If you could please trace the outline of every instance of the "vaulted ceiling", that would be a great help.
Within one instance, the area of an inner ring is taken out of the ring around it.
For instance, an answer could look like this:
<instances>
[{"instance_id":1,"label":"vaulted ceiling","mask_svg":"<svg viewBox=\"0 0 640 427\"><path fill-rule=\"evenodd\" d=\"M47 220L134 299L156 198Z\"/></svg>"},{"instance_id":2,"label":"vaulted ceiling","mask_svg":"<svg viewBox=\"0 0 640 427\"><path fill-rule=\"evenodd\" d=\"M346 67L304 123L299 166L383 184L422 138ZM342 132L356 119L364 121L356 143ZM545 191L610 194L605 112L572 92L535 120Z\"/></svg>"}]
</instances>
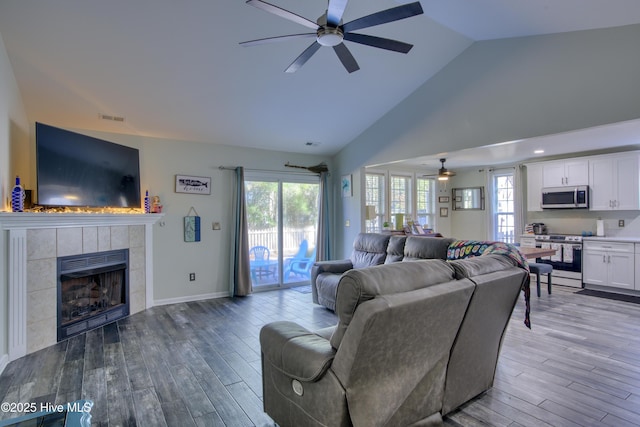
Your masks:
<instances>
[{"instance_id":1,"label":"vaulted ceiling","mask_svg":"<svg viewBox=\"0 0 640 427\"><path fill-rule=\"evenodd\" d=\"M52 0L1 0L0 5L0 31L30 120L64 127L297 152L333 155L476 41L617 26L640 23L640 2L636 0L421 0L425 14L365 29L362 33L404 41L415 45L407 55L346 42L361 70L348 74L330 47L321 48L299 71L290 74L283 71L314 39L304 39L247 47L239 45L242 41L309 31L305 27L246 4L241 0ZM269 0L273 4L314 21L326 11L326 0ZM404 3L396 0L350 0L345 10L344 22ZM103 120L102 115L125 118L121 121Z\"/></svg>"}]
</instances>

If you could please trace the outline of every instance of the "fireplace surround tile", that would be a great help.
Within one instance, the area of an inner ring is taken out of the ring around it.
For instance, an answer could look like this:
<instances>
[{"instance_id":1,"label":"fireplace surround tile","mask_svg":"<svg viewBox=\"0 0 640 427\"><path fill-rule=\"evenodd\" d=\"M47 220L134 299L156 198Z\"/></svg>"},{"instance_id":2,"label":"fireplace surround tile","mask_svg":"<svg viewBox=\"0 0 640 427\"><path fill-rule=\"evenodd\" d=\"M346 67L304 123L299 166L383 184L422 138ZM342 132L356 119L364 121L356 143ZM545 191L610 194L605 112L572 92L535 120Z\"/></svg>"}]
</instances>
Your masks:
<instances>
[{"instance_id":1,"label":"fireplace surround tile","mask_svg":"<svg viewBox=\"0 0 640 427\"><path fill-rule=\"evenodd\" d=\"M82 232L82 228L78 227L72 228L61 228L57 229L57 256L59 257L83 253L82 243L83 241Z\"/></svg>"},{"instance_id":2,"label":"fireplace surround tile","mask_svg":"<svg viewBox=\"0 0 640 427\"><path fill-rule=\"evenodd\" d=\"M82 243L83 253L93 253L98 252L98 234L97 227L84 227L82 230Z\"/></svg>"},{"instance_id":3,"label":"fireplace surround tile","mask_svg":"<svg viewBox=\"0 0 640 427\"><path fill-rule=\"evenodd\" d=\"M57 269L56 258L48 258L44 259L27 260L27 292L29 293L47 289L56 288L57 285L56 278Z\"/></svg>"},{"instance_id":4,"label":"fireplace surround tile","mask_svg":"<svg viewBox=\"0 0 640 427\"><path fill-rule=\"evenodd\" d=\"M27 230L27 259L32 260L56 257L56 247L57 241L55 228L49 228L47 229L31 229Z\"/></svg>"},{"instance_id":5,"label":"fireplace surround tile","mask_svg":"<svg viewBox=\"0 0 640 427\"><path fill-rule=\"evenodd\" d=\"M112 226L111 229L111 250L122 249L129 247L129 226Z\"/></svg>"},{"instance_id":6,"label":"fireplace surround tile","mask_svg":"<svg viewBox=\"0 0 640 427\"><path fill-rule=\"evenodd\" d=\"M57 295L57 289L55 287L27 293L27 324L32 323L36 323L48 319L57 319L57 307L56 303ZM53 331L55 331L55 321L53 325L54 326Z\"/></svg>"},{"instance_id":7,"label":"fireplace surround tile","mask_svg":"<svg viewBox=\"0 0 640 427\"><path fill-rule=\"evenodd\" d=\"M98 252L111 250L111 227L100 226L97 230L98 242Z\"/></svg>"}]
</instances>

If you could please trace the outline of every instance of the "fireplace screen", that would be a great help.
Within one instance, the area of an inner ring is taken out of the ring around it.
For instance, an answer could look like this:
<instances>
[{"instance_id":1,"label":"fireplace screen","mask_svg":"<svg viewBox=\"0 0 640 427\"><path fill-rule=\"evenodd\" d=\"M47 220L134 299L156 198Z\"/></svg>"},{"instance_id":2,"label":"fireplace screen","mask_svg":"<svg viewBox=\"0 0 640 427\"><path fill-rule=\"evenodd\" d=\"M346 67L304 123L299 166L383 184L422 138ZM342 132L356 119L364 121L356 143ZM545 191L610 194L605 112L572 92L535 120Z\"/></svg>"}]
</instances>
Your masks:
<instances>
[{"instance_id":1,"label":"fireplace screen","mask_svg":"<svg viewBox=\"0 0 640 427\"><path fill-rule=\"evenodd\" d=\"M58 264L59 271L58 296L58 341L126 316L129 312L128 303L128 250L119 250L100 253L60 258Z\"/></svg>"}]
</instances>

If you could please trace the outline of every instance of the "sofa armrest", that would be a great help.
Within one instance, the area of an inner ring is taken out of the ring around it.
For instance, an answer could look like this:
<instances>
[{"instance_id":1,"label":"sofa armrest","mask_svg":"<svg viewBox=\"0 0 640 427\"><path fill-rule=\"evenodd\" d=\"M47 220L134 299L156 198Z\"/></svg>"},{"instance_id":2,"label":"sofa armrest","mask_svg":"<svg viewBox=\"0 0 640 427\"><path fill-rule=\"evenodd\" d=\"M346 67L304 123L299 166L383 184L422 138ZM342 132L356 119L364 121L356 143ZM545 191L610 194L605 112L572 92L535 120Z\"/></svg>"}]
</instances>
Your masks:
<instances>
[{"instance_id":1,"label":"sofa armrest","mask_svg":"<svg viewBox=\"0 0 640 427\"><path fill-rule=\"evenodd\" d=\"M310 280L312 292L312 299L314 303L318 304L319 302L316 284L316 280L319 274L328 273L341 274L353 268L352 260L348 259L343 260L325 261L319 261L315 262L311 270L311 276Z\"/></svg>"},{"instance_id":2,"label":"sofa armrest","mask_svg":"<svg viewBox=\"0 0 640 427\"><path fill-rule=\"evenodd\" d=\"M345 259L343 260L323 261L319 261L314 264L317 274L328 272L329 273L336 273L341 274L351 269L353 269L353 265L351 259Z\"/></svg>"},{"instance_id":3,"label":"sofa armrest","mask_svg":"<svg viewBox=\"0 0 640 427\"><path fill-rule=\"evenodd\" d=\"M296 323L287 321L280 321L267 324L260 330L260 341L263 357L275 368L289 377L300 381L311 382L319 380L330 366L335 355L335 351L327 339L311 332Z\"/></svg>"}]
</instances>

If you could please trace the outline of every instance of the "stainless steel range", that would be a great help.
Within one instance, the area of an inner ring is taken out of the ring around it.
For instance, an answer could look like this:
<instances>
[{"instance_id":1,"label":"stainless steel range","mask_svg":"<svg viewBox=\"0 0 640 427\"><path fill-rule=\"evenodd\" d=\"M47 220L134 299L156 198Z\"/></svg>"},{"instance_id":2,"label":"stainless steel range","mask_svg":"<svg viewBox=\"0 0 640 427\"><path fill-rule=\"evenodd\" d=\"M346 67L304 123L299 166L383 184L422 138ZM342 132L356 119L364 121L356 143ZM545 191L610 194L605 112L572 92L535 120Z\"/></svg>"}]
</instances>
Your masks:
<instances>
[{"instance_id":1,"label":"stainless steel range","mask_svg":"<svg viewBox=\"0 0 640 427\"><path fill-rule=\"evenodd\" d=\"M521 245L531 247L551 248L556 249L556 254L552 256L537 259L536 262L549 264L553 267L552 280L553 284L582 288L582 236L576 235L565 235L553 234L551 235L525 235L521 237ZM541 279L545 279L544 275Z\"/></svg>"}]
</instances>

